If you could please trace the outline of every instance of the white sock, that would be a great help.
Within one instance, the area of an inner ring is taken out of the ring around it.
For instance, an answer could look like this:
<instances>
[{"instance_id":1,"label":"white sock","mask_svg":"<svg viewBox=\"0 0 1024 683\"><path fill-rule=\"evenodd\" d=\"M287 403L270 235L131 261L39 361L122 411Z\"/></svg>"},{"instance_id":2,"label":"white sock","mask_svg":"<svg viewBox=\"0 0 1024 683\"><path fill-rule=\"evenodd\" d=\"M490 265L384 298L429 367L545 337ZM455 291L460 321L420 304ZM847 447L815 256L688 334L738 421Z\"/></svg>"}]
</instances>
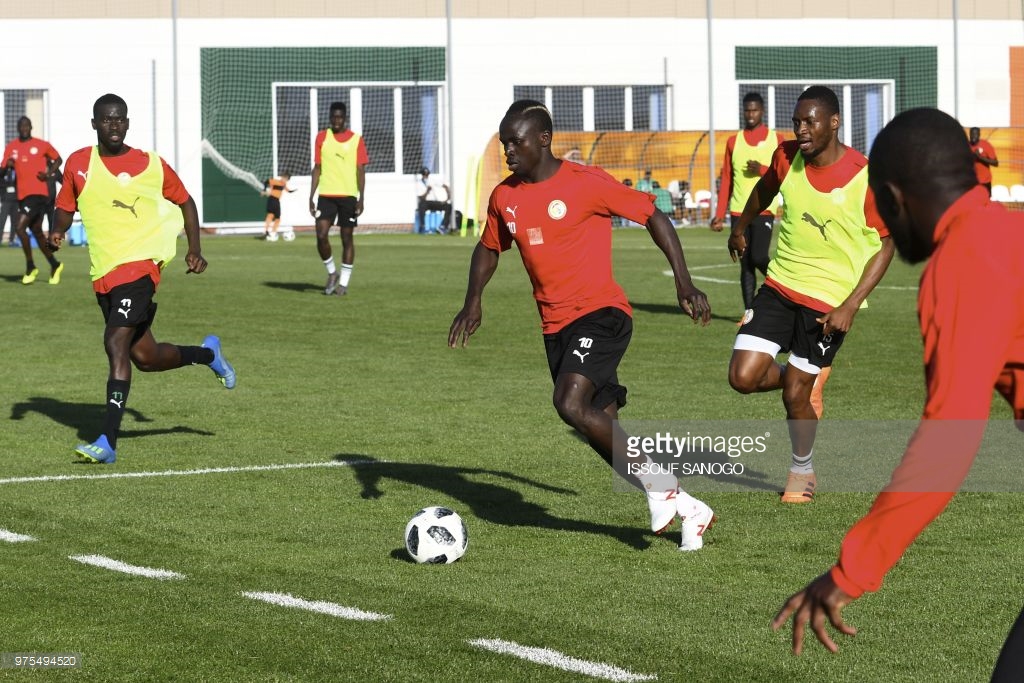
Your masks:
<instances>
[{"instance_id":1,"label":"white sock","mask_svg":"<svg viewBox=\"0 0 1024 683\"><path fill-rule=\"evenodd\" d=\"M333 257L331 257L323 261L329 275L333 274L337 271Z\"/></svg>"},{"instance_id":2,"label":"white sock","mask_svg":"<svg viewBox=\"0 0 1024 683\"><path fill-rule=\"evenodd\" d=\"M354 264L348 264L342 263L341 267L340 276L340 287L347 287L353 270Z\"/></svg>"},{"instance_id":3,"label":"white sock","mask_svg":"<svg viewBox=\"0 0 1024 683\"><path fill-rule=\"evenodd\" d=\"M678 489L678 481L667 465L660 468L654 467L654 471L639 475L637 477L648 493L666 493ZM654 464L649 456L645 456L648 464Z\"/></svg>"},{"instance_id":4,"label":"white sock","mask_svg":"<svg viewBox=\"0 0 1024 683\"><path fill-rule=\"evenodd\" d=\"M792 455L792 463L789 471L796 474L809 474L813 473L813 466L812 462L813 450L805 456Z\"/></svg>"}]
</instances>

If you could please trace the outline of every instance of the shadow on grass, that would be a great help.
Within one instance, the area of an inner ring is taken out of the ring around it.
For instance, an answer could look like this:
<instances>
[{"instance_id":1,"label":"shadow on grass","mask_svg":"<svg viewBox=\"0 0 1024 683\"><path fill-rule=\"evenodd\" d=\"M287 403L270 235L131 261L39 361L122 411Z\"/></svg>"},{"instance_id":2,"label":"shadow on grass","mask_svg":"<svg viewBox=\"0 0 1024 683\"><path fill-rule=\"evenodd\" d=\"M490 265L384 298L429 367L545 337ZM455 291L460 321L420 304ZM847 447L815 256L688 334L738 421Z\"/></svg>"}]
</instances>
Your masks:
<instances>
[{"instance_id":1,"label":"shadow on grass","mask_svg":"<svg viewBox=\"0 0 1024 683\"><path fill-rule=\"evenodd\" d=\"M46 397L33 397L25 401L12 405L10 420L21 420L29 413L38 413L44 415L57 422L76 431L78 440L89 441L95 438L103 423L106 412L106 405L93 403L69 403ZM119 439L165 434L182 433L210 436L215 436L213 432L178 425L174 427L143 429L122 429L119 435ZM137 423L149 423L153 421L139 411L126 407L125 416Z\"/></svg>"},{"instance_id":2,"label":"shadow on grass","mask_svg":"<svg viewBox=\"0 0 1024 683\"><path fill-rule=\"evenodd\" d=\"M641 303L630 301L630 306L635 310L657 314L671 314L680 315L685 317L686 315L678 305ZM738 322L740 318L735 316L728 316L712 313L711 320L720 320L732 323Z\"/></svg>"},{"instance_id":3,"label":"shadow on grass","mask_svg":"<svg viewBox=\"0 0 1024 683\"><path fill-rule=\"evenodd\" d=\"M323 286L305 282L276 282L266 281L262 283L265 287L301 293L312 291L323 293L324 288Z\"/></svg>"},{"instance_id":4,"label":"shadow on grass","mask_svg":"<svg viewBox=\"0 0 1024 683\"><path fill-rule=\"evenodd\" d=\"M376 499L385 495L380 486L382 480L389 479L435 490L441 494L459 500L479 519L505 526L529 526L546 529L604 535L638 549L644 549L650 546L649 532L639 528L614 526L554 516L539 504L527 501L519 490L485 481L469 479L474 475L498 477L513 483L563 495L576 496L576 491L553 486L503 471L478 468L465 468L416 463L379 462L365 455L339 454L333 457L337 461L357 460L365 461L351 469L362 487L361 496L367 499Z\"/></svg>"}]
</instances>

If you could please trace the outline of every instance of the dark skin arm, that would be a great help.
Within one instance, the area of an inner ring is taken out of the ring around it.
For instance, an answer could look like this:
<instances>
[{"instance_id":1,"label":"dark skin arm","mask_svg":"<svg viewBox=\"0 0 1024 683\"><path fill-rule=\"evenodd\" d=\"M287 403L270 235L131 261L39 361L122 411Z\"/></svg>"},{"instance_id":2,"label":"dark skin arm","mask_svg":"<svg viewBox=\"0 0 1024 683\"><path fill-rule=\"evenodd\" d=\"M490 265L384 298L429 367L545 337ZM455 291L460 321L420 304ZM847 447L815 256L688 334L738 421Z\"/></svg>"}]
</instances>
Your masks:
<instances>
[{"instance_id":1,"label":"dark skin arm","mask_svg":"<svg viewBox=\"0 0 1024 683\"><path fill-rule=\"evenodd\" d=\"M478 243L472 255L467 291L463 307L455 317L449 331L448 344L450 348L465 347L468 343L469 338L479 328L482 318L482 307L481 303L483 291L496 269L499 261L499 253L486 247L482 243Z\"/></svg>"},{"instance_id":2,"label":"dark skin arm","mask_svg":"<svg viewBox=\"0 0 1024 683\"><path fill-rule=\"evenodd\" d=\"M646 226L653 240L665 255L673 271L678 302L681 308L696 322L700 321L703 326L709 324L711 317L711 309L705 294L694 286L687 268L682 248L672 222L662 211L655 209Z\"/></svg>"},{"instance_id":3,"label":"dark skin arm","mask_svg":"<svg viewBox=\"0 0 1024 683\"><path fill-rule=\"evenodd\" d=\"M838 647L829 634L825 625L826 618L839 632L849 636L856 636L857 629L844 623L841 612L854 599L835 584L829 571L814 580L803 589L790 597L783 605L771 622L771 629L778 630L792 616L793 620L792 651L797 655L802 653L806 624L810 623L812 630L819 642L831 652L838 652Z\"/></svg>"},{"instance_id":4,"label":"dark skin arm","mask_svg":"<svg viewBox=\"0 0 1024 683\"><path fill-rule=\"evenodd\" d=\"M823 324L823 334L827 335L833 331L847 332L852 325L853 319L862 303L879 282L885 273L895 253L895 246L890 236L882 239L882 247L866 264L858 284L844 302L831 311L816 319L816 321Z\"/></svg>"},{"instance_id":5,"label":"dark skin arm","mask_svg":"<svg viewBox=\"0 0 1024 683\"><path fill-rule=\"evenodd\" d=\"M741 215L732 228L728 241L728 250L734 263L742 256L747 247L745 236L745 230L750 225L751 221L767 208L777 193L777 188L769 188L765 181L766 176L762 176L748 198Z\"/></svg>"}]
</instances>

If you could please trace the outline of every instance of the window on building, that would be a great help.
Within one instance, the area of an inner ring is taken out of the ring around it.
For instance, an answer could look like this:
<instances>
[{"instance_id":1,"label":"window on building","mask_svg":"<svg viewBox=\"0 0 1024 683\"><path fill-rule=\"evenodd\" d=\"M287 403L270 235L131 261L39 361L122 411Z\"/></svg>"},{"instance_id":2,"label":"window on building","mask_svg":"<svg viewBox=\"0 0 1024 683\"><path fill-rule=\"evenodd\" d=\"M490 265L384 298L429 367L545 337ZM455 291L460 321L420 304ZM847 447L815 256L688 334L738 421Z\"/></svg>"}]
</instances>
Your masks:
<instances>
[{"instance_id":1,"label":"window on building","mask_svg":"<svg viewBox=\"0 0 1024 683\"><path fill-rule=\"evenodd\" d=\"M554 124L557 130L598 131L647 131L668 130L668 106L670 87L665 85L563 86L519 85L513 89L514 99L534 99L545 103L551 112Z\"/></svg>"}]
</instances>

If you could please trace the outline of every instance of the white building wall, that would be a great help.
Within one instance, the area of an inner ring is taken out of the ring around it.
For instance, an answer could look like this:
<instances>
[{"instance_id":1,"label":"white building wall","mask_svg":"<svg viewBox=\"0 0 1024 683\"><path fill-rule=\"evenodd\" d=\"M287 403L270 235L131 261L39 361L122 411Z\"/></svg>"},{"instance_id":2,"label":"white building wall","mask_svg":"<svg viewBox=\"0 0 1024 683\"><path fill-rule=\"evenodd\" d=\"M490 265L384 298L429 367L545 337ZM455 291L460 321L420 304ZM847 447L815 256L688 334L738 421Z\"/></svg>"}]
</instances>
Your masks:
<instances>
[{"instance_id":1,"label":"white building wall","mask_svg":"<svg viewBox=\"0 0 1024 683\"><path fill-rule=\"evenodd\" d=\"M446 20L431 19L183 19L178 22L178 99L177 160L175 154L172 24L168 19L94 20L4 20L5 48L11 54L31 56L0 72L0 89L22 88L47 90L49 110L45 126L36 125L36 133L47 137L64 156L95 141L89 122L93 99L107 91L122 95L129 103L132 126L128 144L155 149L174 165L201 205L201 139L199 53L201 47L288 47L324 45L323 37L337 36L334 46L446 46ZM453 23L454 158L447 165L453 174L456 204L462 206L468 158L480 154L511 100L514 84L581 85L672 84L675 96L670 120L676 130L708 128L707 23L702 19L635 18L503 19L457 19ZM767 42L831 46L938 46L939 106L968 124L986 128L1008 126L1010 113L1009 46L1024 45L1024 25L1016 21L959 21L959 102L954 99L953 25L949 20L740 19L715 21L713 27L715 128L728 130L737 126L734 50L737 44L751 45L750 36L764 36ZM412 177L369 177L364 223L410 222L414 204ZM301 190L288 198L285 221L303 223L309 180L295 179ZM105 36L117 36L108 47Z\"/></svg>"}]
</instances>

